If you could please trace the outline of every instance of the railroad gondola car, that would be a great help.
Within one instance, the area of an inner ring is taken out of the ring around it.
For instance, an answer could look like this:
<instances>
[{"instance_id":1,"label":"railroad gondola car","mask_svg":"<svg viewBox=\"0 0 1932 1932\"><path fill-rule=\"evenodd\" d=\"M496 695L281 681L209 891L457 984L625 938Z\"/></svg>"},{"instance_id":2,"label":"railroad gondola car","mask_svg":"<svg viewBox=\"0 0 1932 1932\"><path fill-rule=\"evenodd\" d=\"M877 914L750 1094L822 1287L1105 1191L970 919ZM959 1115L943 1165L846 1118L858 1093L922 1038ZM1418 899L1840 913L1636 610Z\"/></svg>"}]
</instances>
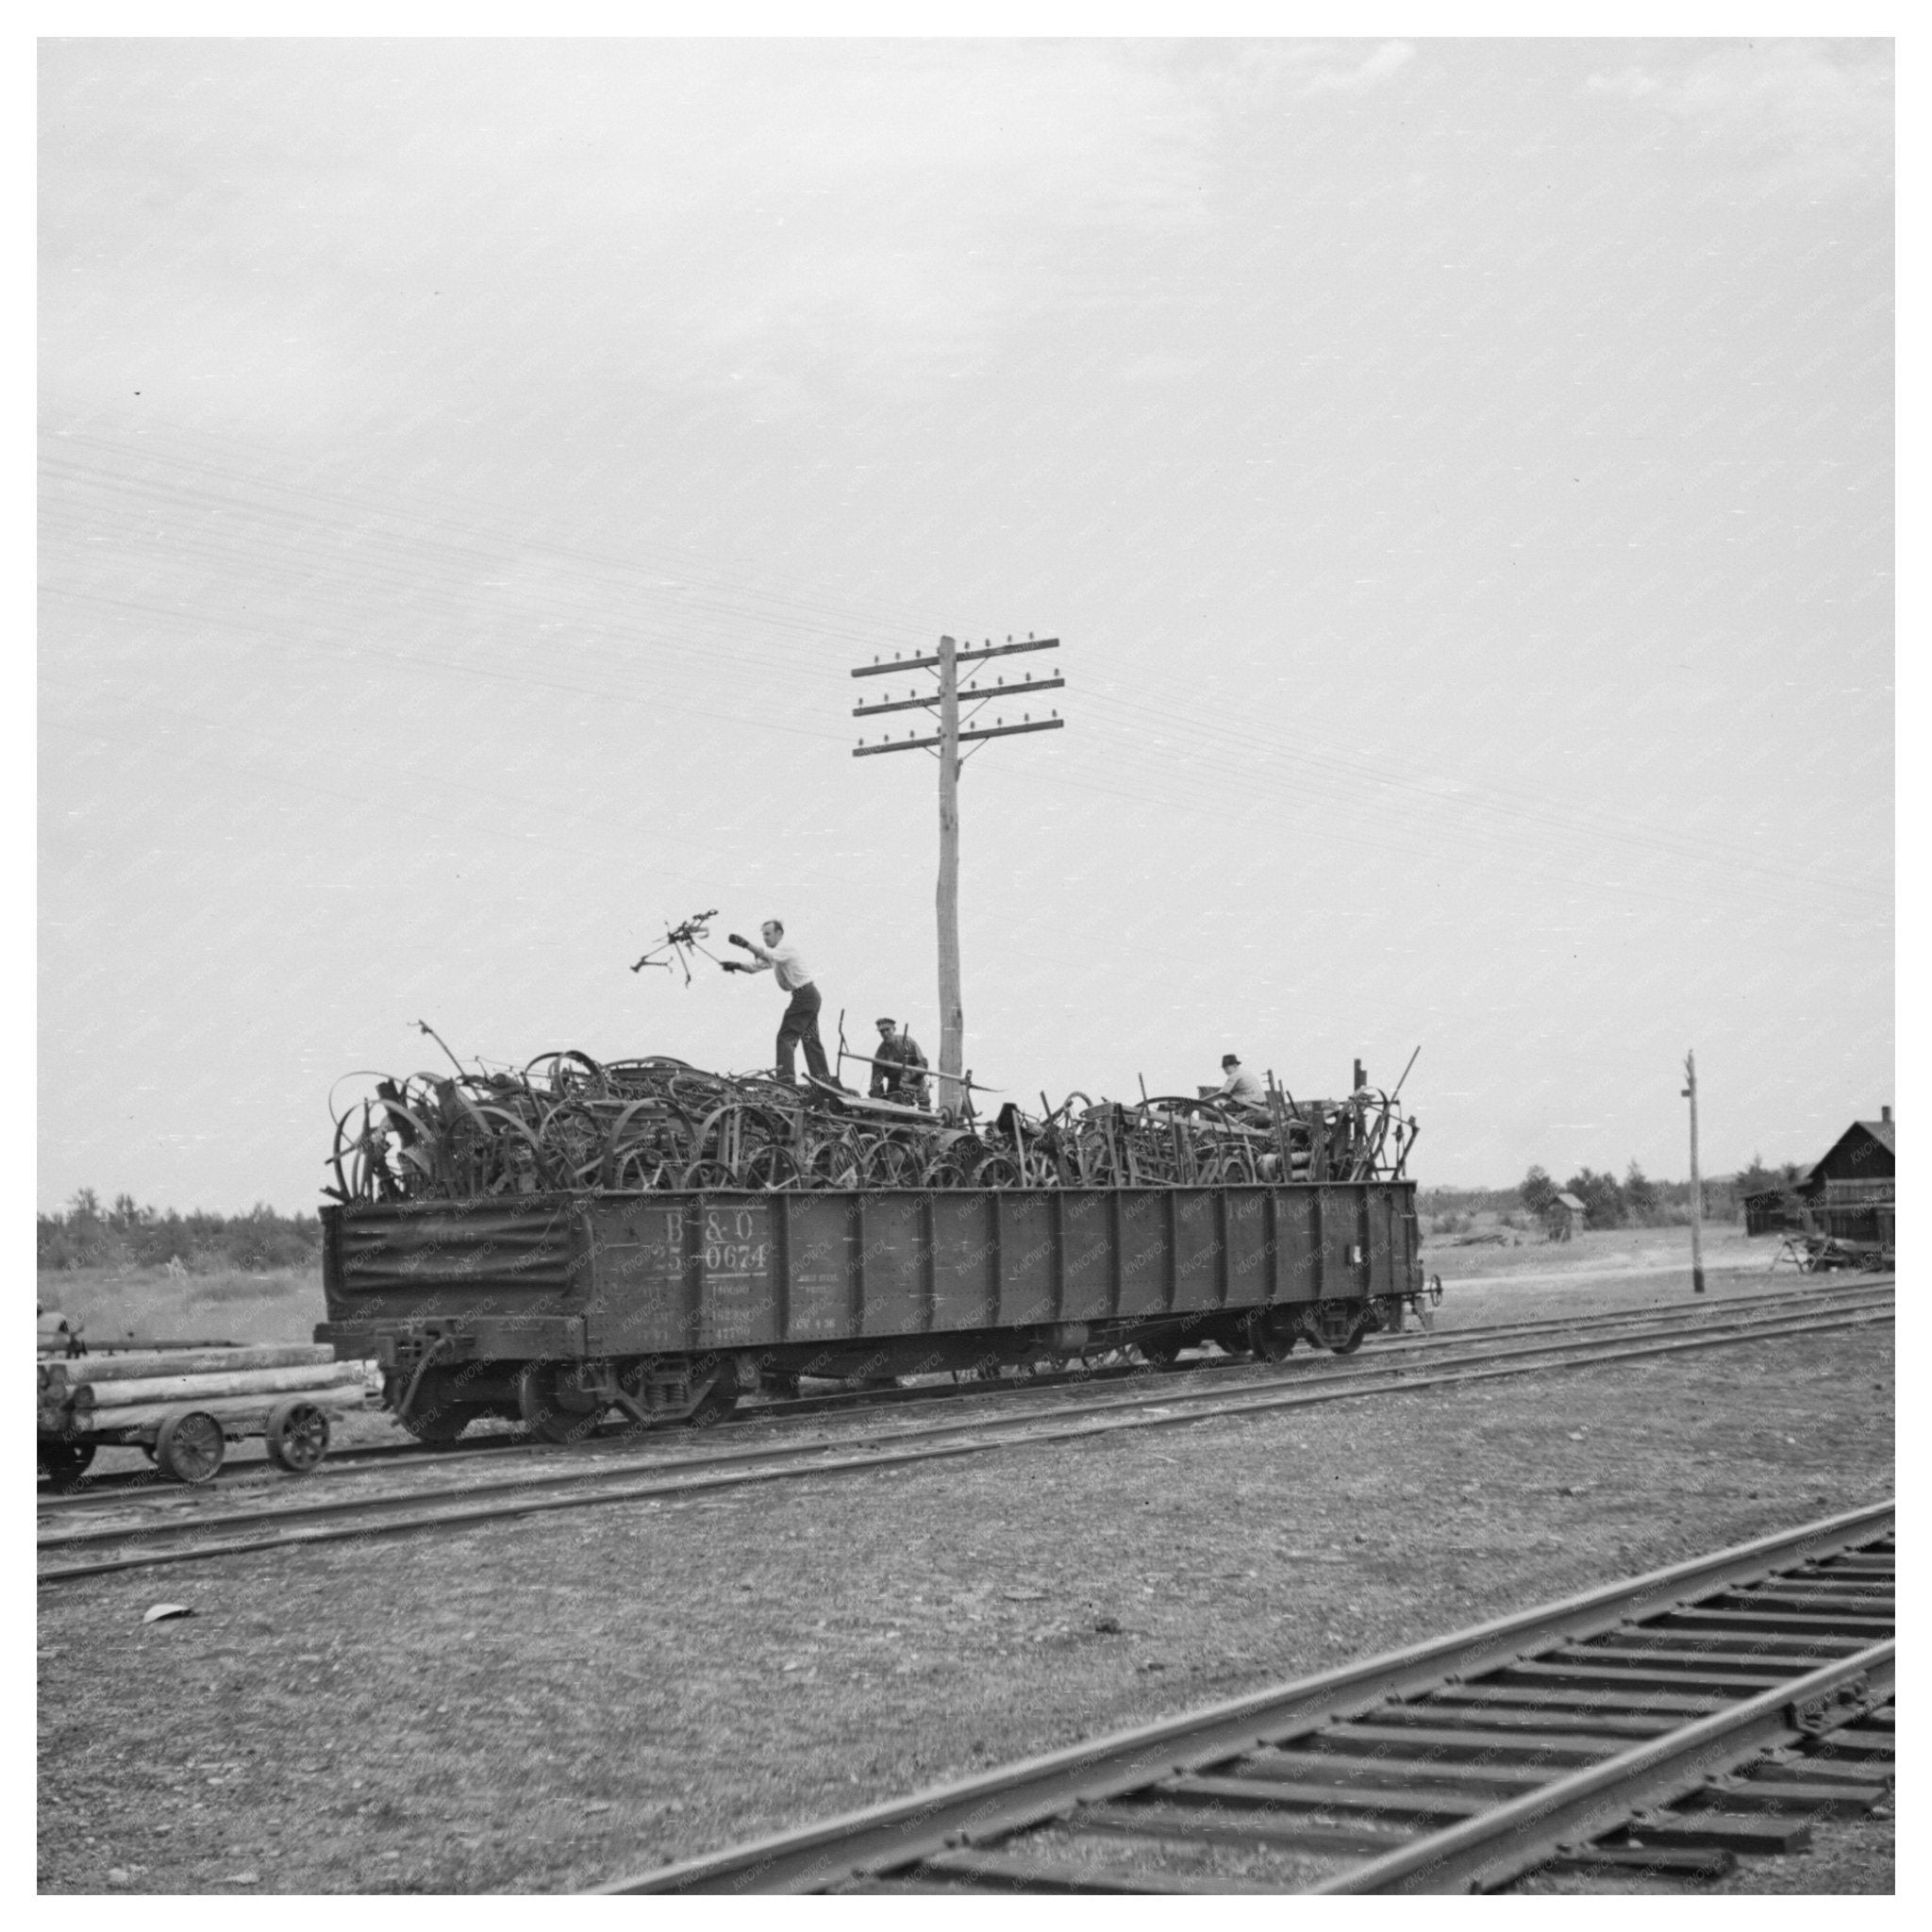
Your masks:
<instances>
[{"instance_id":1,"label":"railroad gondola car","mask_svg":"<svg viewBox=\"0 0 1932 1932\"><path fill-rule=\"evenodd\" d=\"M580 1437L613 1409L640 1424L711 1421L750 1391L811 1376L887 1376L1055 1363L1128 1348L1158 1364L1204 1341L1279 1360L1301 1340L1346 1354L1370 1331L1398 1329L1424 1291L1412 1180L1381 1179L1156 1186L551 1191L453 1200L355 1201L324 1209L326 1320L314 1333L344 1357L375 1356L383 1366L386 1407L420 1440L451 1440L477 1417L504 1414L556 1441Z\"/></svg>"}]
</instances>

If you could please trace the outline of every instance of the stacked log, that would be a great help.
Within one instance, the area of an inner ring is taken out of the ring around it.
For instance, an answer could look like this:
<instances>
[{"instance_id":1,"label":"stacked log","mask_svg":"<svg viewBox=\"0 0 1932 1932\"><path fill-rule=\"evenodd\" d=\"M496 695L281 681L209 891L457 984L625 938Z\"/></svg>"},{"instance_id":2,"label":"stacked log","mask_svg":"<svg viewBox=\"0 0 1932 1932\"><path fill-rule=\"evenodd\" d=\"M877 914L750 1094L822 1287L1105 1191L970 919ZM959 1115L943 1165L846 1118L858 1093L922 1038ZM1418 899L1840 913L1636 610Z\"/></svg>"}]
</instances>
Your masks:
<instances>
[{"instance_id":1,"label":"stacked log","mask_svg":"<svg viewBox=\"0 0 1932 1932\"><path fill-rule=\"evenodd\" d=\"M109 1430L140 1431L156 1427L170 1411L192 1406L223 1420L261 1414L283 1400L299 1396L334 1409L362 1407L365 1367L358 1361L338 1361L327 1344L285 1344L193 1352L143 1351L37 1363L40 1430L52 1434Z\"/></svg>"}]
</instances>

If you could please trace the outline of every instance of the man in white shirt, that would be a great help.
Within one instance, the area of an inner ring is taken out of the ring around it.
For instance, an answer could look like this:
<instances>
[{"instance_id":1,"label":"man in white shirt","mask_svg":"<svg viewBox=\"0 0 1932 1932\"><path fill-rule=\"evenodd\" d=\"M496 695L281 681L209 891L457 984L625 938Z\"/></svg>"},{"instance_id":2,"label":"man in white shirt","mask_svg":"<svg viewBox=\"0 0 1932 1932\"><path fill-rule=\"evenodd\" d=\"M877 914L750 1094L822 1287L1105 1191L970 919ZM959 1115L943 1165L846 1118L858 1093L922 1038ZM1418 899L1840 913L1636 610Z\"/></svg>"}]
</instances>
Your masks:
<instances>
[{"instance_id":1,"label":"man in white shirt","mask_svg":"<svg viewBox=\"0 0 1932 1932\"><path fill-rule=\"evenodd\" d=\"M1259 1078L1241 1065L1237 1056L1230 1053L1223 1056L1222 1064L1224 1077L1222 1085L1211 1097L1228 1102L1233 1111L1267 1118L1268 1108L1265 1091Z\"/></svg>"},{"instance_id":2,"label":"man in white shirt","mask_svg":"<svg viewBox=\"0 0 1932 1932\"><path fill-rule=\"evenodd\" d=\"M761 925L762 946L732 933L729 941L754 955L757 963L723 962L725 971L749 974L772 971L780 989L792 994L778 1030L776 1044L776 1074L781 1084L794 1084L795 1047L803 1045L808 1074L829 1083L832 1077L817 1027L822 998L797 948L783 944L784 925L774 919Z\"/></svg>"}]
</instances>

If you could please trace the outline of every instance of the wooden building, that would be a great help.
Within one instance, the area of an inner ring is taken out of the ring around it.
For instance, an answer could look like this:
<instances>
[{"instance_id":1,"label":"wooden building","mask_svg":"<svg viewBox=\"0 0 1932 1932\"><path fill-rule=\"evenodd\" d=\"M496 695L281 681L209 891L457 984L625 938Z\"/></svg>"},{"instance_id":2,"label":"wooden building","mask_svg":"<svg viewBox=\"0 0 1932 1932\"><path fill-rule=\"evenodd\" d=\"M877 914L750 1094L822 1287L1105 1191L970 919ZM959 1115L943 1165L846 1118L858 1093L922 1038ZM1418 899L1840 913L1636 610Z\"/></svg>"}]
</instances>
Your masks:
<instances>
[{"instance_id":1,"label":"wooden building","mask_svg":"<svg viewBox=\"0 0 1932 1932\"><path fill-rule=\"evenodd\" d=\"M1567 1241L1585 1226L1586 1205L1571 1192L1559 1191L1546 1211L1544 1217L1547 1241Z\"/></svg>"},{"instance_id":2,"label":"wooden building","mask_svg":"<svg viewBox=\"0 0 1932 1932\"><path fill-rule=\"evenodd\" d=\"M1801 1231L1804 1225L1804 1209L1796 1190L1811 1173L1807 1168L1791 1186L1763 1190L1742 1195L1740 1199L1747 1236Z\"/></svg>"},{"instance_id":3,"label":"wooden building","mask_svg":"<svg viewBox=\"0 0 1932 1932\"><path fill-rule=\"evenodd\" d=\"M1798 1183L1795 1191L1816 1231L1842 1240L1891 1242L1895 1240L1895 1124L1889 1105L1875 1121L1855 1121Z\"/></svg>"}]
</instances>

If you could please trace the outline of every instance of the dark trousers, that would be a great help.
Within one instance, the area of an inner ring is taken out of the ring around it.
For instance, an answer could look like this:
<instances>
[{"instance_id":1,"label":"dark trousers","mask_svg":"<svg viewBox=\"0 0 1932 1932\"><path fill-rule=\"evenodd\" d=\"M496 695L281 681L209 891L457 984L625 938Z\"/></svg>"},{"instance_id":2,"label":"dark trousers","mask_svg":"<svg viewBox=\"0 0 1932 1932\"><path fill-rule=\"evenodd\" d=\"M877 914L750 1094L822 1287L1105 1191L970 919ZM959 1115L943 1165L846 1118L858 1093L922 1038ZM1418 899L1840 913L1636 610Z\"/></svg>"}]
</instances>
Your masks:
<instances>
[{"instance_id":1,"label":"dark trousers","mask_svg":"<svg viewBox=\"0 0 1932 1932\"><path fill-rule=\"evenodd\" d=\"M827 1082L832 1078L819 1034L818 1018L822 1001L815 984L808 984L794 991L783 1017L776 1040L776 1073L780 1081L789 1085L794 1080L794 1048L802 1043L808 1073Z\"/></svg>"}]
</instances>

